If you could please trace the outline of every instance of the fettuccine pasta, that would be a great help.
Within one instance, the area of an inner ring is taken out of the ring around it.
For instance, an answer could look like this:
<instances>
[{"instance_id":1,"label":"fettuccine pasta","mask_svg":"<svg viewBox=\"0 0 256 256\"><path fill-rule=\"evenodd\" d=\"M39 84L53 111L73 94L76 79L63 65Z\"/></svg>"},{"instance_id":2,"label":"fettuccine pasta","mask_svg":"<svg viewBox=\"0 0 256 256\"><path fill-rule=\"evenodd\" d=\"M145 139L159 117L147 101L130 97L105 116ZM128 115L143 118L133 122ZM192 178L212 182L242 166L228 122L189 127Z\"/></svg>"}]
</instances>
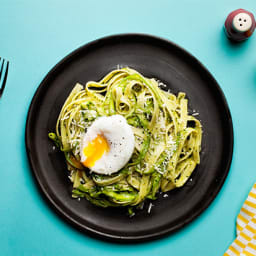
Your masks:
<instances>
[{"instance_id":1,"label":"fettuccine pasta","mask_svg":"<svg viewBox=\"0 0 256 256\"><path fill-rule=\"evenodd\" d=\"M70 172L70 179L73 184L72 196L76 198L84 197L94 204L102 207L115 206L138 206L146 199L156 199L159 191L165 192L184 185L191 175L195 168L200 162L200 155L202 131L200 122L193 116L188 114L188 102L185 93L180 92L177 96L161 89L157 80L146 78L136 71L129 68L115 69L98 82L89 82L84 86L77 84L71 92L62 108L56 124L56 132L48 135L64 153L66 158L67 168ZM114 115L116 114L124 116L133 130L135 138L135 149L129 162L117 173L110 175L103 175L92 173L81 164L79 155L81 138L88 128L97 117Z\"/></svg>"}]
</instances>

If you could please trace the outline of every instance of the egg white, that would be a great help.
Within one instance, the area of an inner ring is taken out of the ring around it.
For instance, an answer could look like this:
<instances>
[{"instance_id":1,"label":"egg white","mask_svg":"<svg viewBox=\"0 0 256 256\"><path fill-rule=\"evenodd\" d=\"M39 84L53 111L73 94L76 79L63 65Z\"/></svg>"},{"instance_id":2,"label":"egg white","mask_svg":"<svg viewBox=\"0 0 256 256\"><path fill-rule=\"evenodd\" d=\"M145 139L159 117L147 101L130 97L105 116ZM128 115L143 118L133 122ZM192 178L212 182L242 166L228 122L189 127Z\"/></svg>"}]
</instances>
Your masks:
<instances>
[{"instance_id":1,"label":"egg white","mask_svg":"<svg viewBox=\"0 0 256 256\"><path fill-rule=\"evenodd\" d=\"M118 171L125 166L131 157L134 150L135 142L134 135L132 129L129 125L124 117L120 115L114 115L112 116L108 116L100 117L94 121L82 138L81 143L80 149L81 162L85 162L86 158L83 152L84 148L93 140L99 135L104 136L109 146L109 151L104 153L100 159L95 162L94 166L90 167L90 170L95 173L109 175Z\"/></svg>"}]
</instances>

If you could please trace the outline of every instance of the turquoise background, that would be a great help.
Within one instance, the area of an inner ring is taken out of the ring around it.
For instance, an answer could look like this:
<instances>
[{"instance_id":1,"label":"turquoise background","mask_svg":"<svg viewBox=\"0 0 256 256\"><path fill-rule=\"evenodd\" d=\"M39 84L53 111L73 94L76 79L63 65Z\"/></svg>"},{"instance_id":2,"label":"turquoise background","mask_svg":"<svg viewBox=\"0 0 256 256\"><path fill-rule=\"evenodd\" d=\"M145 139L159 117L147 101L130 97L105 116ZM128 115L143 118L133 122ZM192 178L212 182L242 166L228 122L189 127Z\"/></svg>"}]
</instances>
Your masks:
<instances>
[{"instance_id":1,"label":"turquoise background","mask_svg":"<svg viewBox=\"0 0 256 256\"><path fill-rule=\"evenodd\" d=\"M235 220L240 208L256 178L255 158L256 98L256 33L250 40L238 45L230 44L223 31L224 20L230 11L241 7L256 12L256 0L238 0L196 0L192 1L186 0L172 1L162 0L152 1L140 0L118 1L110 0L106 1L80 0L70 1L0 0L0 55L11 61L6 91L0 101L0 178L0 255L130 255L138 255L213 256L222 255L235 237ZM169 39L187 49L206 66L218 81L225 94L233 116L235 141L233 161L230 172L222 189L210 207L192 223L181 230L160 240L141 244L123 245L99 241L78 232L59 218L42 199L31 174L26 155L25 144L25 124L27 112L30 102L39 84L50 69L67 54L78 47L92 40L108 35L127 32L135 32L148 33Z\"/></svg>"}]
</instances>

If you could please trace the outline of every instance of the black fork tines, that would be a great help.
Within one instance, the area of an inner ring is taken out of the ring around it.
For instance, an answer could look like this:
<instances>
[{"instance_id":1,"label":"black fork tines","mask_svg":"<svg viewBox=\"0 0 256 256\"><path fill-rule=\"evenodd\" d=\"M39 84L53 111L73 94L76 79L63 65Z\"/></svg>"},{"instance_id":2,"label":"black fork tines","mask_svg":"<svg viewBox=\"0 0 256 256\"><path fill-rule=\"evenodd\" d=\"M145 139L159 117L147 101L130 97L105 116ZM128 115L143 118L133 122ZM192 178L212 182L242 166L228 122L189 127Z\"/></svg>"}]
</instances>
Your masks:
<instances>
[{"instance_id":1,"label":"black fork tines","mask_svg":"<svg viewBox=\"0 0 256 256\"><path fill-rule=\"evenodd\" d=\"M4 59L3 58L0 70L0 99L2 95L5 87L6 85L7 78L9 65L9 61L7 61ZM2 83L1 81L2 75L3 76ZM0 56L0 61L1 63L1 59L2 59ZM6 66L5 70L4 67L4 66Z\"/></svg>"}]
</instances>

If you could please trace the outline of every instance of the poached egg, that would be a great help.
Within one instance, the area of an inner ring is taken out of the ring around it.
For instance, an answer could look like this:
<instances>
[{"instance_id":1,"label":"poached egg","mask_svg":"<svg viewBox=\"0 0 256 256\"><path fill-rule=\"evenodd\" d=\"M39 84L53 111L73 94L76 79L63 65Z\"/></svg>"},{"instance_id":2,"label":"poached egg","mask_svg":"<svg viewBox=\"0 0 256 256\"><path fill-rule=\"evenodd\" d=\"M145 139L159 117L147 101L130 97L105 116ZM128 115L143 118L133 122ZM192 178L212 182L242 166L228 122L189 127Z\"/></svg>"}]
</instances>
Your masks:
<instances>
[{"instance_id":1,"label":"poached egg","mask_svg":"<svg viewBox=\"0 0 256 256\"><path fill-rule=\"evenodd\" d=\"M134 135L132 129L123 116L119 115L113 115L111 116L106 116L97 118L82 137L80 147L80 152L81 162L84 166L89 168L93 172L101 174L109 175L118 171L125 166L131 157L134 150L135 142Z\"/></svg>"}]
</instances>

